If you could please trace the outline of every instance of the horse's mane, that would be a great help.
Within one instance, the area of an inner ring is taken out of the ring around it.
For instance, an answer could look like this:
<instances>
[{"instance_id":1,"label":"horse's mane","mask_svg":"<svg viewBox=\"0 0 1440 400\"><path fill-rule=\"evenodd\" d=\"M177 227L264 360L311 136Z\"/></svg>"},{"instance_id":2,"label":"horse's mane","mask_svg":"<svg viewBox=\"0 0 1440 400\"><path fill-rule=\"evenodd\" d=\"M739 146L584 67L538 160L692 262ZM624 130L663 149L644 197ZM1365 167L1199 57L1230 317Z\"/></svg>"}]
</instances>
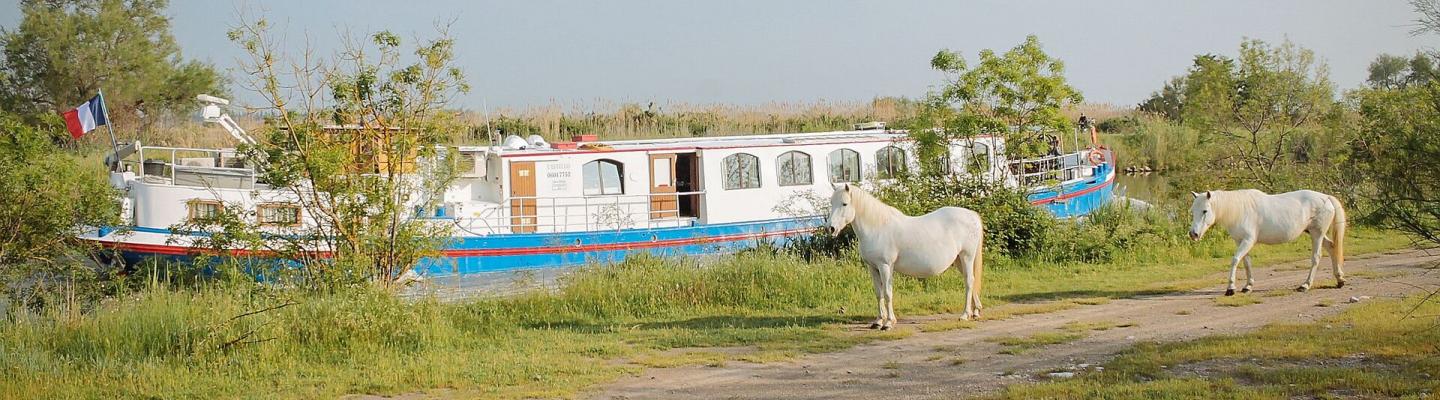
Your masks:
<instances>
[{"instance_id":1,"label":"horse's mane","mask_svg":"<svg viewBox=\"0 0 1440 400\"><path fill-rule=\"evenodd\" d=\"M879 226L904 215L901 211L885 203L858 186L851 184L849 188L853 205L856 209L856 220L867 226Z\"/></svg>"},{"instance_id":2,"label":"horse's mane","mask_svg":"<svg viewBox=\"0 0 1440 400\"><path fill-rule=\"evenodd\" d=\"M1246 210L1253 208L1257 198L1254 194L1258 193L1263 196L1263 192L1247 190L1239 190L1235 191L1211 191L1212 197L1210 200L1210 205L1212 209L1216 214L1216 224L1223 226L1228 226L1236 220L1244 215Z\"/></svg>"}]
</instances>

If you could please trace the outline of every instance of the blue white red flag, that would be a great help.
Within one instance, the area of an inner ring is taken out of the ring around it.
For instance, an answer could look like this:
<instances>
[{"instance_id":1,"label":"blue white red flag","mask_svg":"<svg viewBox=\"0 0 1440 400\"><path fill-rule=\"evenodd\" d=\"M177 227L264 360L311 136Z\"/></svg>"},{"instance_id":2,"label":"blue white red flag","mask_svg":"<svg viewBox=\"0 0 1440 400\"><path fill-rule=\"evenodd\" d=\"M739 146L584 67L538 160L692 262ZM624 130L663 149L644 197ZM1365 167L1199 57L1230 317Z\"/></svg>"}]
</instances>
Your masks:
<instances>
[{"instance_id":1,"label":"blue white red flag","mask_svg":"<svg viewBox=\"0 0 1440 400\"><path fill-rule=\"evenodd\" d=\"M101 125L106 125L108 118L102 95L97 95L88 101L69 111L62 113L62 116L65 121L67 129L73 138L78 139L90 131Z\"/></svg>"}]
</instances>

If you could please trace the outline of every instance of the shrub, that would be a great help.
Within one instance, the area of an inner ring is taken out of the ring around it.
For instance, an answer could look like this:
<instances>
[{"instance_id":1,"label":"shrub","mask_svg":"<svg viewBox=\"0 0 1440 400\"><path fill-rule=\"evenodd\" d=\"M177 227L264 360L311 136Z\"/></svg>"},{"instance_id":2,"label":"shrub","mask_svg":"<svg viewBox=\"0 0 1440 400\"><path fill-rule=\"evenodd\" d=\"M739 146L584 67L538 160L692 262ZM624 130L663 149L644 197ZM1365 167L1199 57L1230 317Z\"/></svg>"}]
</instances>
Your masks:
<instances>
[{"instance_id":1,"label":"shrub","mask_svg":"<svg viewBox=\"0 0 1440 400\"><path fill-rule=\"evenodd\" d=\"M82 262L90 252L76 236L89 227L115 224L119 214L114 192L99 173L81 166L78 158L60 150L52 141L55 135L0 115L0 224L7 232L0 236L0 276L5 282L0 291L17 303L38 306L50 294L63 290L72 299L77 295L86 296L97 283L95 269Z\"/></svg>"}]
</instances>

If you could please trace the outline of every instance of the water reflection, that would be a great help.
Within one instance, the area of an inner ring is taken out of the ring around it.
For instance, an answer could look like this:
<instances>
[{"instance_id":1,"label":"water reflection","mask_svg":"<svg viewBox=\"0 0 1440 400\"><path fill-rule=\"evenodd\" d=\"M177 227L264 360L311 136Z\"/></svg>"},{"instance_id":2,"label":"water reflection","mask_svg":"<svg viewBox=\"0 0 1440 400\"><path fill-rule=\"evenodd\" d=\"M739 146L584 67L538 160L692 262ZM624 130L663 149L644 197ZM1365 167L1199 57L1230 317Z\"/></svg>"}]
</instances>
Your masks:
<instances>
[{"instance_id":1,"label":"water reflection","mask_svg":"<svg viewBox=\"0 0 1440 400\"><path fill-rule=\"evenodd\" d=\"M1115 196L1125 196L1158 205L1170 201L1173 194L1170 180L1166 177L1157 173L1134 175L1120 174L1116 179L1117 186Z\"/></svg>"}]
</instances>

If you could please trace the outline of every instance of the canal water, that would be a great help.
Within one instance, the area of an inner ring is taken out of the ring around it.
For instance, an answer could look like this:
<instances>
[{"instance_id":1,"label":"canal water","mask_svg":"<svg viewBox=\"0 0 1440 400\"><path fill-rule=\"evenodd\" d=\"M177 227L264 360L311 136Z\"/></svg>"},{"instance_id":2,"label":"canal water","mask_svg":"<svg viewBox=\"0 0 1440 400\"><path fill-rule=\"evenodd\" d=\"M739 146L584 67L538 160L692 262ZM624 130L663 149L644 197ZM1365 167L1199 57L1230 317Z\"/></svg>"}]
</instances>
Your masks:
<instances>
[{"instance_id":1,"label":"canal water","mask_svg":"<svg viewBox=\"0 0 1440 400\"><path fill-rule=\"evenodd\" d=\"M1166 176L1156 173L1138 174L1133 175L1119 174L1116 179L1117 186L1115 190L1115 196L1123 196L1144 201L1156 205L1171 201L1174 195L1170 180Z\"/></svg>"}]
</instances>

